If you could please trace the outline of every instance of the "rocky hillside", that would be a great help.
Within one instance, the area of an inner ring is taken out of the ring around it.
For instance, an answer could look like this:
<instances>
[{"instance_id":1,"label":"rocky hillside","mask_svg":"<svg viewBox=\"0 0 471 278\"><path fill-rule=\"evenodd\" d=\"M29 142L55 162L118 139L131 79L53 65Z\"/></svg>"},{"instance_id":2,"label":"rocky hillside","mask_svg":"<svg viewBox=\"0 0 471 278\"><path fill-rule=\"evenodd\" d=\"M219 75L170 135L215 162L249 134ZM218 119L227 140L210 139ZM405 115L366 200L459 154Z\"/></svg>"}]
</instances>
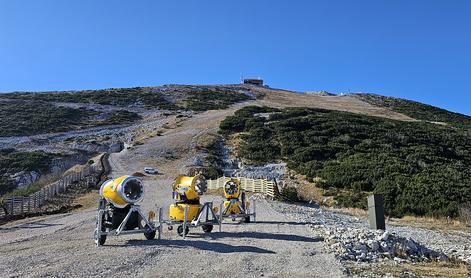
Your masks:
<instances>
[{"instance_id":1,"label":"rocky hillside","mask_svg":"<svg viewBox=\"0 0 471 278\"><path fill-rule=\"evenodd\" d=\"M185 116L212 109L224 109L235 103L260 98L261 94L251 91L250 87L233 85L221 86L200 86L167 85L158 87L146 87L97 90L54 92L20 92L0 94L0 147L2 162L0 169L0 195L19 187L24 187L39 181L42 176L51 173L58 173L77 163L84 163L90 157L102 152L112 152L121 150L125 142L132 142L135 137L152 129L157 124L171 116ZM10 164L19 158L21 162ZM39 163L35 163L36 158L41 158ZM32 190L23 190L24 193Z\"/></svg>"}]
</instances>

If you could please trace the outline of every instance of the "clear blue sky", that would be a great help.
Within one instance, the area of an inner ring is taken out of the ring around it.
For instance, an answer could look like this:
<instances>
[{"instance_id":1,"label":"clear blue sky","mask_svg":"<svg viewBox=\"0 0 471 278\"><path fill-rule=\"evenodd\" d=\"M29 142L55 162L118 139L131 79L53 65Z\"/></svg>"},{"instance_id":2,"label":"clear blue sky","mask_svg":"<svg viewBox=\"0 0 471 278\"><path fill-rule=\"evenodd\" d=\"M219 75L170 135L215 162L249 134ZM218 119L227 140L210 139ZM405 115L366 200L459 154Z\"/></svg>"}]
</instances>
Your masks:
<instances>
[{"instance_id":1,"label":"clear blue sky","mask_svg":"<svg viewBox=\"0 0 471 278\"><path fill-rule=\"evenodd\" d=\"M416 100L471 115L471 1L467 0L337 1L300 1L252 0L224 1L220 0L166 1L95 1L0 0L0 92L106 88L156 85L174 83L194 84L237 83L241 73L248 77L262 77L270 86L302 91L311 90L325 90L333 92L373 92Z\"/></svg>"}]
</instances>

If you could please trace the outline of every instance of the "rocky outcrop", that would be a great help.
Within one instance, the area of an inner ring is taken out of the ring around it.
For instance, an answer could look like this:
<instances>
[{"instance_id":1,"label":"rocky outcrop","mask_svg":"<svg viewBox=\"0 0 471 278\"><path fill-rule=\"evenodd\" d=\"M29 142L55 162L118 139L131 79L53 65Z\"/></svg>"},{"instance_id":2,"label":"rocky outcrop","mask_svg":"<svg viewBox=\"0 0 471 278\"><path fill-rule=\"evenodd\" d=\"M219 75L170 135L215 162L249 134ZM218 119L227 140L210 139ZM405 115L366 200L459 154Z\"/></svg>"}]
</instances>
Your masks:
<instances>
[{"instance_id":1,"label":"rocky outcrop","mask_svg":"<svg viewBox=\"0 0 471 278\"><path fill-rule=\"evenodd\" d=\"M16 184L18 188L22 188L27 186L28 185L38 181L40 177L41 176L39 172L33 171L22 171L11 175L10 174L10 179Z\"/></svg>"}]
</instances>

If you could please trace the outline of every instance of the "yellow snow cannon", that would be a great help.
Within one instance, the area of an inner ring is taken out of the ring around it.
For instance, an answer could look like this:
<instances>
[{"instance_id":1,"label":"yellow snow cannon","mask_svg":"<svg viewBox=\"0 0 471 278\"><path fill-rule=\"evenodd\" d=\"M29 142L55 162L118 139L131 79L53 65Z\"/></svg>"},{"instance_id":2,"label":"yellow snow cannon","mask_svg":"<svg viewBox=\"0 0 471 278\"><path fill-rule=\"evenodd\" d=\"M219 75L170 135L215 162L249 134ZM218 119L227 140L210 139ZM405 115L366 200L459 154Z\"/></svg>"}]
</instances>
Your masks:
<instances>
[{"instance_id":1,"label":"yellow snow cannon","mask_svg":"<svg viewBox=\"0 0 471 278\"><path fill-rule=\"evenodd\" d=\"M250 213L250 202L246 200L246 195L244 190L242 190L241 185L240 179L234 178L230 178L224 185L223 189L226 200L222 205L221 209L222 213L221 212L222 217L230 218L234 221L238 218L242 218L245 223L249 223L252 215L255 221L255 206L253 213Z\"/></svg>"},{"instance_id":2,"label":"yellow snow cannon","mask_svg":"<svg viewBox=\"0 0 471 278\"><path fill-rule=\"evenodd\" d=\"M113 180L109 180L104 182L100 189L100 193L101 197L118 208L123 208L130 204L138 203L142 201L144 194L144 187L142 183L138 178L130 176L122 176Z\"/></svg>"},{"instance_id":3,"label":"yellow snow cannon","mask_svg":"<svg viewBox=\"0 0 471 278\"><path fill-rule=\"evenodd\" d=\"M192 177L180 175L175 181L172 187L173 193L173 198L176 202L170 206L169 218L172 220L183 221L184 219L184 212L185 208L188 208L187 215L187 220L193 220L197 215L200 208L200 195L203 195L206 191L206 181L204 177L199 175Z\"/></svg>"},{"instance_id":4,"label":"yellow snow cannon","mask_svg":"<svg viewBox=\"0 0 471 278\"><path fill-rule=\"evenodd\" d=\"M166 222L171 230L173 224L178 224L177 233L181 236L185 237L188 233L190 227L202 226L203 231L207 233L211 232L214 224L219 224L219 221L212 208L212 202L205 203L204 205L201 205L200 200L200 196L206 192L207 188L206 180L203 175L198 174L192 177L181 175L177 177L172 186L172 195L175 203L169 206L169 221ZM208 219L211 211L212 219ZM202 215L206 216L204 220Z\"/></svg>"},{"instance_id":5,"label":"yellow snow cannon","mask_svg":"<svg viewBox=\"0 0 471 278\"><path fill-rule=\"evenodd\" d=\"M113 235L118 236L122 234L128 234L143 233L147 239L154 239L158 229L160 238L161 228L160 221L156 226L155 219L155 212L151 211L148 219L143 215L139 204L142 200L144 196L144 186L141 180L133 176L121 176L121 177L105 181L100 188L100 197L96 227L94 234L95 242L97 246L104 244L108 235ZM158 217L161 218L161 212Z\"/></svg>"}]
</instances>

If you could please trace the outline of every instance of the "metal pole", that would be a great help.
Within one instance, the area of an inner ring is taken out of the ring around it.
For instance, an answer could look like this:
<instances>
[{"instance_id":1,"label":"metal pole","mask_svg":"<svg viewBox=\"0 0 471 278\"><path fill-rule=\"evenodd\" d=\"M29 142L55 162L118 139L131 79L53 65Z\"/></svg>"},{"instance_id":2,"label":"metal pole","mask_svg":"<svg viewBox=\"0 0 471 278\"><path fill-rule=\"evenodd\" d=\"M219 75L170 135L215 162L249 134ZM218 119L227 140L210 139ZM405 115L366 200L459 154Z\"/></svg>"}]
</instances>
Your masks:
<instances>
[{"instance_id":1,"label":"metal pole","mask_svg":"<svg viewBox=\"0 0 471 278\"><path fill-rule=\"evenodd\" d=\"M188 211L188 205L185 205L184 214L183 229L183 239L187 238L186 237L186 227L187 223Z\"/></svg>"},{"instance_id":2,"label":"metal pole","mask_svg":"<svg viewBox=\"0 0 471 278\"><path fill-rule=\"evenodd\" d=\"M96 246L98 247L100 246L99 242L101 237L102 223L103 212L102 208L100 208L98 213L97 226L97 239Z\"/></svg>"},{"instance_id":3,"label":"metal pole","mask_svg":"<svg viewBox=\"0 0 471 278\"><path fill-rule=\"evenodd\" d=\"M212 209L213 203L211 202L210 201L209 206L206 211L206 217L205 222L208 222L209 214L209 209Z\"/></svg>"},{"instance_id":4,"label":"metal pole","mask_svg":"<svg viewBox=\"0 0 471 278\"><path fill-rule=\"evenodd\" d=\"M159 225L159 232L158 237L159 241L161 239L161 235L163 230L162 227L163 229L162 218L162 208L159 208L159 219L158 217Z\"/></svg>"},{"instance_id":5,"label":"metal pole","mask_svg":"<svg viewBox=\"0 0 471 278\"><path fill-rule=\"evenodd\" d=\"M256 201L257 200L253 199L253 219L254 217L253 221L254 220L253 222L256 222Z\"/></svg>"},{"instance_id":6,"label":"metal pole","mask_svg":"<svg viewBox=\"0 0 471 278\"><path fill-rule=\"evenodd\" d=\"M223 231L222 230L223 213L223 203L220 204L220 209L219 224L219 232Z\"/></svg>"}]
</instances>

